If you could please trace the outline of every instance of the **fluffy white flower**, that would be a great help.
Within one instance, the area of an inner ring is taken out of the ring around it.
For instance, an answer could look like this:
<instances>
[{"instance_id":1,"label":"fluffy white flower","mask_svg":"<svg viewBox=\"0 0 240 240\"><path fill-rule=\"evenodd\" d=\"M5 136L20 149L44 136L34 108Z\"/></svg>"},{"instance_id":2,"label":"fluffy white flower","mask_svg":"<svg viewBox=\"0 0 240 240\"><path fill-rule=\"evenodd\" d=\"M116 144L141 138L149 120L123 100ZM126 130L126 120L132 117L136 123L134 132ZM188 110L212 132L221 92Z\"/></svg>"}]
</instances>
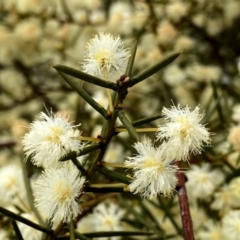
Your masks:
<instances>
[{"instance_id":1,"label":"fluffy white flower","mask_svg":"<svg viewBox=\"0 0 240 240\"><path fill-rule=\"evenodd\" d=\"M210 168L209 164L202 164L202 166L192 165L190 170L186 172L186 174L188 178L186 185L189 190L188 192L195 198L199 198L202 199L210 196L218 185L222 182L223 178L223 174L219 171L210 169Z\"/></svg>"},{"instance_id":2,"label":"fluffy white flower","mask_svg":"<svg viewBox=\"0 0 240 240\"><path fill-rule=\"evenodd\" d=\"M73 218L74 218L80 213L81 209L80 205L76 200L80 195L82 191L85 180L85 178L79 176L78 170L74 167L69 167L58 169L49 169L45 170L41 176L36 180L34 187L34 191L35 201L36 206L42 214L54 224L60 223L61 221L68 222Z\"/></svg>"},{"instance_id":3,"label":"fluffy white flower","mask_svg":"<svg viewBox=\"0 0 240 240\"><path fill-rule=\"evenodd\" d=\"M227 214L224 217L222 222L222 226L224 237L225 240L239 240L240 238L240 210L234 210L232 211L231 211Z\"/></svg>"},{"instance_id":4,"label":"fluffy white flower","mask_svg":"<svg viewBox=\"0 0 240 240\"><path fill-rule=\"evenodd\" d=\"M158 148L154 147L150 139L145 139L141 142L134 143L134 147L137 151L138 155L131 157L127 157L125 164L126 167L133 168L133 173L134 173L132 182L129 186L129 190L134 193L140 193L144 197L151 199L161 193L165 196L171 194L172 190L176 187L177 182L176 173L178 167L172 164L172 160L165 157L164 156L163 148Z\"/></svg>"},{"instance_id":5,"label":"fluffy white flower","mask_svg":"<svg viewBox=\"0 0 240 240\"><path fill-rule=\"evenodd\" d=\"M127 64L128 59L130 55L129 49L125 48L124 44L120 38L121 37L114 37L110 34L98 33L100 34L95 35L93 39L91 39L87 45L87 54L82 65L83 71L89 74L102 78L106 80L115 80L119 78L125 71Z\"/></svg>"},{"instance_id":6,"label":"fluffy white flower","mask_svg":"<svg viewBox=\"0 0 240 240\"><path fill-rule=\"evenodd\" d=\"M165 151L167 158L179 160L188 160L191 153L196 154L200 153L202 149L203 143L210 144L210 134L205 127L205 126L199 123L203 116L203 115L199 113L199 107L196 107L192 113L187 105L184 109L178 105L178 107L174 106L170 109L164 108L162 112L164 118L166 122L164 125L158 125L159 128L156 134L157 139L164 140L166 141L165 147L166 147Z\"/></svg>"},{"instance_id":7,"label":"fluffy white flower","mask_svg":"<svg viewBox=\"0 0 240 240\"><path fill-rule=\"evenodd\" d=\"M72 125L65 116L57 114L50 113L49 117L45 113L41 112L38 119L31 124L30 131L24 136L23 141L23 146L27 157L31 156L31 159L34 164L38 166L49 167L56 167L60 164L58 160L63 156L69 152L74 151L78 152L82 149L84 145L81 141L77 139L80 135L79 129L73 129L80 125Z\"/></svg>"}]
</instances>

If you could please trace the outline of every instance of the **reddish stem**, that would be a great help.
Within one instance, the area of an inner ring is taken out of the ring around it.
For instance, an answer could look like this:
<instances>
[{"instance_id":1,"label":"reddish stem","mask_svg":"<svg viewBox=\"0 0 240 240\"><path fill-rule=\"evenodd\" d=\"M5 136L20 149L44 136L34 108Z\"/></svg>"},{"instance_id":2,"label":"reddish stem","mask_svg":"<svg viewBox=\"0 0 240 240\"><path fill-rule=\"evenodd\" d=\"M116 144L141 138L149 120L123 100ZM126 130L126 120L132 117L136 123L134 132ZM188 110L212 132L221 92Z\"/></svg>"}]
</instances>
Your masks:
<instances>
[{"instance_id":1,"label":"reddish stem","mask_svg":"<svg viewBox=\"0 0 240 240\"><path fill-rule=\"evenodd\" d=\"M178 171L177 175L178 183L177 190L179 201L181 216L182 223L183 229L184 240L194 240L194 237L193 228L191 216L189 206L187 193L185 185L186 179L186 177L184 173L180 171ZM177 164L180 170L180 165L178 161Z\"/></svg>"}]
</instances>

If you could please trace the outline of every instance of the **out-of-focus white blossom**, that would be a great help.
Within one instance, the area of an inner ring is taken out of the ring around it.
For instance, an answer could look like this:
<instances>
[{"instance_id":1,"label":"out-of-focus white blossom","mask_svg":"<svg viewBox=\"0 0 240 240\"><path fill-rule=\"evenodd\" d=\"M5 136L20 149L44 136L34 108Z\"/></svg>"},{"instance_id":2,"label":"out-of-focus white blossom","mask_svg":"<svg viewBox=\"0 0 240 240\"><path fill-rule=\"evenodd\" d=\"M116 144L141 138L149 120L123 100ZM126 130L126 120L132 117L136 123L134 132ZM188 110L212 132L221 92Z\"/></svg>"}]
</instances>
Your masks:
<instances>
[{"instance_id":1,"label":"out-of-focus white blossom","mask_svg":"<svg viewBox=\"0 0 240 240\"><path fill-rule=\"evenodd\" d=\"M10 240L10 236L8 235L10 235L9 231L8 231L5 229L0 229L0 239L3 240Z\"/></svg>"},{"instance_id":2,"label":"out-of-focus white blossom","mask_svg":"<svg viewBox=\"0 0 240 240\"><path fill-rule=\"evenodd\" d=\"M49 169L45 170L41 176L37 179L34 185L34 190L35 202L36 206L43 216L50 220L55 226L62 221L65 222L69 222L72 218L74 219L81 211L81 207L77 201L77 197L78 198L82 192L83 186L85 182L85 177L80 177L78 169L74 166L71 165L64 168L58 169Z\"/></svg>"},{"instance_id":3,"label":"out-of-focus white blossom","mask_svg":"<svg viewBox=\"0 0 240 240\"><path fill-rule=\"evenodd\" d=\"M82 233L92 232L97 231L97 232L106 231L123 231L125 226L123 225L121 221L123 217L125 214L125 210L123 209L118 205L110 201L106 201L99 204L94 208L92 213L86 216L78 222L77 226L77 230ZM105 238L101 238L104 240L116 240L120 238L118 237L109 237Z\"/></svg>"},{"instance_id":4,"label":"out-of-focus white blossom","mask_svg":"<svg viewBox=\"0 0 240 240\"><path fill-rule=\"evenodd\" d=\"M49 2L45 0L23 0L19 1L16 1L16 5L17 9L20 13L40 13L44 10L46 10L47 5L48 7Z\"/></svg>"},{"instance_id":5,"label":"out-of-focus white blossom","mask_svg":"<svg viewBox=\"0 0 240 240\"><path fill-rule=\"evenodd\" d=\"M134 148L137 150L138 154L133 157L127 157L127 160L125 160L125 166L133 169L133 180L129 186L129 190L134 193L140 193L144 198L152 199L158 195L158 194L162 194L166 196L171 194L175 187L176 187L177 181L176 175L177 167L176 165L172 164L172 159L164 157L164 150L159 147L154 147L150 139L145 139L141 142L134 143Z\"/></svg>"},{"instance_id":6,"label":"out-of-focus white blossom","mask_svg":"<svg viewBox=\"0 0 240 240\"><path fill-rule=\"evenodd\" d=\"M238 105L234 105L234 107L232 109L232 119L237 122L240 123L240 104L236 104ZM240 69L240 63L239 65L239 71Z\"/></svg>"},{"instance_id":7,"label":"out-of-focus white blossom","mask_svg":"<svg viewBox=\"0 0 240 240\"><path fill-rule=\"evenodd\" d=\"M15 202L17 203L23 201L25 201L26 197L25 192L23 179L23 175L22 171L20 167L14 164L12 164L0 168L0 174L1 178L0 185L0 205L10 204Z\"/></svg>"},{"instance_id":8,"label":"out-of-focus white blossom","mask_svg":"<svg viewBox=\"0 0 240 240\"><path fill-rule=\"evenodd\" d=\"M164 118L166 122L163 125L159 125L156 134L157 139L166 141L166 148L165 153L167 157L171 159L182 160L188 160L190 153L196 154L200 153L202 149L204 143L209 144L210 142L210 135L204 125L200 124L203 115L199 113L199 107L197 107L191 112L188 106L182 108L179 104L178 107L172 106L170 109L164 108L162 112Z\"/></svg>"},{"instance_id":9,"label":"out-of-focus white blossom","mask_svg":"<svg viewBox=\"0 0 240 240\"><path fill-rule=\"evenodd\" d=\"M165 45L170 43L177 37L178 33L177 29L168 21L162 21L160 25L158 26L157 31L157 39L159 42L161 44Z\"/></svg>"},{"instance_id":10,"label":"out-of-focus white blossom","mask_svg":"<svg viewBox=\"0 0 240 240\"><path fill-rule=\"evenodd\" d=\"M186 72L189 78L200 82L207 82L220 80L219 79L222 73L222 70L217 66L211 65L207 65L197 64L197 63L193 65L189 65L186 69Z\"/></svg>"},{"instance_id":11,"label":"out-of-focus white blossom","mask_svg":"<svg viewBox=\"0 0 240 240\"><path fill-rule=\"evenodd\" d=\"M32 18L22 21L16 26L14 34L15 34L18 39L22 41L26 41L27 43L37 41L42 35L43 34L42 31L40 19L35 18Z\"/></svg>"},{"instance_id":12,"label":"out-of-focus white blossom","mask_svg":"<svg viewBox=\"0 0 240 240\"><path fill-rule=\"evenodd\" d=\"M238 1L239 0L233 0L229 1L224 1L224 5L223 8L224 14L226 25L232 25L233 21L240 16L240 5Z\"/></svg>"},{"instance_id":13,"label":"out-of-focus white blossom","mask_svg":"<svg viewBox=\"0 0 240 240\"><path fill-rule=\"evenodd\" d=\"M231 128L228 136L227 139L230 144L232 144L233 148L236 150L240 150L240 126L235 126Z\"/></svg>"},{"instance_id":14,"label":"out-of-focus white blossom","mask_svg":"<svg viewBox=\"0 0 240 240\"><path fill-rule=\"evenodd\" d=\"M121 145L114 143L110 143L108 148L104 157L104 161L108 163L121 163L123 162L124 150L122 146L123 145Z\"/></svg>"},{"instance_id":15,"label":"out-of-focus white blossom","mask_svg":"<svg viewBox=\"0 0 240 240\"><path fill-rule=\"evenodd\" d=\"M222 213L224 213L230 210L233 205L234 207L234 204L233 191L230 190L228 186L224 186L218 191L214 193L214 200L211 205L211 208L219 211Z\"/></svg>"},{"instance_id":16,"label":"out-of-focus white blossom","mask_svg":"<svg viewBox=\"0 0 240 240\"><path fill-rule=\"evenodd\" d=\"M223 217L222 224L222 229L224 236L223 240L239 240L240 238L240 210L233 210L229 212Z\"/></svg>"},{"instance_id":17,"label":"out-of-focus white blossom","mask_svg":"<svg viewBox=\"0 0 240 240\"><path fill-rule=\"evenodd\" d=\"M232 179L228 186L231 196L232 206L235 207L240 207L240 177L235 177L237 178Z\"/></svg>"},{"instance_id":18,"label":"out-of-focus white blossom","mask_svg":"<svg viewBox=\"0 0 240 240\"><path fill-rule=\"evenodd\" d=\"M121 223L121 219L122 219L125 213L125 210L120 208L121 207L112 202L104 202L99 204L93 209L92 218L92 222L93 226L96 231L122 231L123 227Z\"/></svg>"},{"instance_id":19,"label":"out-of-focus white blossom","mask_svg":"<svg viewBox=\"0 0 240 240\"><path fill-rule=\"evenodd\" d=\"M65 116L57 114L49 113L50 116L46 115L45 113L41 112L38 119L33 122L30 127L30 131L25 135L22 142L24 150L26 154L27 158L31 156L31 160L34 164L38 166L49 167L56 167L60 166L58 160L63 156L71 151L79 152L83 148L84 144L77 138L80 137L80 131L75 128L80 125L72 125Z\"/></svg>"},{"instance_id":20,"label":"out-of-focus white blossom","mask_svg":"<svg viewBox=\"0 0 240 240\"><path fill-rule=\"evenodd\" d=\"M189 6L190 5L185 2L181 1L175 1L168 3L166 6L166 11L167 17L175 22L177 22L183 18L188 12Z\"/></svg>"},{"instance_id":21,"label":"out-of-focus white blossom","mask_svg":"<svg viewBox=\"0 0 240 240\"><path fill-rule=\"evenodd\" d=\"M176 65L170 65L164 72L164 78L167 84L169 84L171 86L181 85L184 81L186 79L186 75L183 69Z\"/></svg>"},{"instance_id":22,"label":"out-of-focus white blossom","mask_svg":"<svg viewBox=\"0 0 240 240\"><path fill-rule=\"evenodd\" d=\"M202 166L192 165L191 166L190 171L189 169L186 173L188 180L186 183L186 185L188 189L188 193L195 198L203 199L208 197L211 196L216 188L223 180L223 173L218 170L214 169L210 169L210 168L209 164L202 164Z\"/></svg>"},{"instance_id":23,"label":"out-of-focus white blossom","mask_svg":"<svg viewBox=\"0 0 240 240\"><path fill-rule=\"evenodd\" d=\"M197 26L198 27L204 27L205 24L207 20L207 17L205 13L199 12L201 13L198 13L194 15L193 14L192 20L193 24Z\"/></svg>"},{"instance_id":24,"label":"out-of-focus white blossom","mask_svg":"<svg viewBox=\"0 0 240 240\"><path fill-rule=\"evenodd\" d=\"M175 46L175 50L178 51L187 51L193 49L196 44L196 42L193 38L186 36L179 36L179 37L176 41Z\"/></svg>"},{"instance_id":25,"label":"out-of-focus white blossom","mask_svg":"<svg viewBox=\"0 0 240 240\"><path fill-rule=\"evenodd\" d=\"M123 41L119 37L115 37L110 34L99 33L90 40L87 45L87 52L86 56L82 65L83 71L89 74L102 78L106 80L115 80L119 78L125 71L130 54L129 50L124 45Z\"/></svg>"},{"instance_id":26,"label":"out-of-focus white blossom","mask_svg":"<svg viewBox=\"0 0 240 240\"><path fill-rule=\"evenodd\" d=\"M219 223L208 220L200 230L197 235L197 239L202 240L219 240L223 239L222 229Z\"/></svg>"},{"instance_id":27,"label":"out-of-focus white blossom","mask_svg":"<svg viewBox=\"0 0 240 240\"><path fill-rule=\"evenodd\" d=\"M109 10L109 18L107 22L110 32L124 34L131 34L131 33L133 29L134 25L131 21L133 19L134 21L134 18L131 7L130 3L125 1L116 1L112 3ZM118 28L115 27L118 26Z\"/></svg>"}]
</instances>

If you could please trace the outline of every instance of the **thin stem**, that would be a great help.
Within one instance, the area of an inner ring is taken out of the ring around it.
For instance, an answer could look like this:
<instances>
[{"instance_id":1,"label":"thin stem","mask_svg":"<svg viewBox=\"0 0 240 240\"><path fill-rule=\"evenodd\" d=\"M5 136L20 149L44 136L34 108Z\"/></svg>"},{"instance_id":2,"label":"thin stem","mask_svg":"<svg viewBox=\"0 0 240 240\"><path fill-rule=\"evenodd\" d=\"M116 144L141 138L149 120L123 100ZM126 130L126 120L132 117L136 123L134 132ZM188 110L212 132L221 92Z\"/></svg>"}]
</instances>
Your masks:
<instances>
[{"instance_id":1,"label":"thin stem","mask_svg":"<svg viewBox=\"0 0 240 240\"><path fill-rule=\"evenodd\" d=\"M156 132L158 129L159 128L135 128L136 132ZM126 128L115 128L115 132L128 132Z\"/></svg>"},{"instance_id":2,"label":"thin stem","mask_svg":"<svg viewBox=\"0 0 240 240\"><path fill-rule=\"evenodd\" d=\"M99 138L87 137L81 137L83 136L75 138L74 139L86 141L97 142L103 142L103 139Z\"/></svg>"},{"instance_id":3,"label":"thin stem","mask_svg":"<svg viewBox=\"0 0 240 240\"><path fill-rule=\"evenodd\" d=\"M111 167L122 168L126 168L126 166L125 166L121 163L110 163L102 161L102 165L106 167Z\"/></svg>"},{"instance_id":4,"label":"thin stem","mask_svg":"<svg viewBox=\"0 0 240 240\"><path fill-rule=\"evenodd\" d=\"M2 207L0 207L0 212L9 217L17 221L19 221L37 230L44 232L48 234L52 234L54 232L50 229L48 229L37 224L27 219L12 212Z\"/></svg>"},{"instance_id":5,"label":"thin stem","mask_svg":"<svg viewBox=\"0 0 240 240\"><path fill-rule=\"evenodd\" d=\"M19 208L25 212L31 212L31 211L28 206L27 206L19 195L20 194L16 193L16 196L18 200L18 203L16 204Z\"/></svg>"},{"instance_id":6,"label":"thin stem","mask_svg":"<svg viewBox=\"0 0 240 240\"><path fill-rule=\"evenodd\" d=\"M74 222L72 218L71 217L70 226L70 240L75 240L75 236L74 227Z\"/></svg>"},{"instance_id":7,"label":"thin stem","mask_svg":"<svg viewBox=\"0 0 240 240\"><path fill-rule=\"evenodd\" d=\"M103 188L106 187L104 188L115 187L124 187L127 185L123 183L107 183L105 184L91 184L90 187L97 188Z\"/></svg>"},{"instance_id":8,"label":"thin stem","mask_svg":"<svg viewBox=\"0 0 240 240\"><path fill-rule=\"evenodd\" d=\"M19 240L24 240L24 239L18 226L15 220L12 220L12 224L17 238Z\"/></svg>"},{"instance_id":9,"label":"thin stem","mask_svg":"<svg viewBox=\"0 0 240 240\"><path fill-rule=\"evenodd\" d=\"M183 229L184 240L192 240L196 239L194 237L192 221L190 212L188 198L185 184L186 180L185 174L183 172L179 171L178 171L177 175L178 183L177 190L179 201L181 216L182 223ZM180 170L180 164L181 163L177 162L178 167Z\"/></svg>"},{"instance_id":10,"label":"thin stem","mask_svg":"<svg viewBox=\"0 0 240 240\"><path fill-rule=\"evenodd\" d=\"M113 104L110 91L107 87L107 95L109 102L109 109L112 114L113 111ZM109 82L107 68L106 70L106 65L103 70L104 75L104 79L108 82Z\"/></svg>"},{"instance_id":11,"label":"thin stem","mask_svg":"<svg viewBox=\"0 0 240 240\"><path fill-rule=\"evenodd\" d=\"M31 186L30 181L28 177L26 166L27 165L23 162L25 161L21 159L21 164L23 172L24 184L25 184L26 192L29 204L31 209L34 213L39 223L42 225L44 224L44 222L40 214L36 208L35 208L33 199L33 195Z\"/></svg>"},{"instance_id":12,"label":"thin stem","mask_svg":"<svg viewBox=\"0 0 240 240\"><path fill-rule=\"evenodd\" d=\"M125 115L125 114L122 110L118 110L118 112L117 110L118 116L120 120L127 130L129 134L134 140L135 141L139 141L139 138L137 133L135 129L132 125L128 119Z\"/></svg>"}]
</instances>

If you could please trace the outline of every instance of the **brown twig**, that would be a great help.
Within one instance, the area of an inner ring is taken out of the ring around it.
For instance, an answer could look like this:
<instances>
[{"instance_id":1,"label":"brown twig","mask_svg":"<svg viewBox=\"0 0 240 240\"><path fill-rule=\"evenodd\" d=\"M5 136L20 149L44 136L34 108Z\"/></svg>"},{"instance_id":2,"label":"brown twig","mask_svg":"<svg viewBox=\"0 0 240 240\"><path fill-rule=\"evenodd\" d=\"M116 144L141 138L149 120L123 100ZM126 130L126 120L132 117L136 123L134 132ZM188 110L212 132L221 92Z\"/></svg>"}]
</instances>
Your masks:
<instances>
[{"instance_id":1,"label":"brown twig","mask_svg":"<svg viewBox=\"0 0 240 240\"><path fill-rule=\"evenodd\" d=\"M192 221L190 212L188 198L185 184L186 180L186 176L185 175L182 171L178 171L177 175L178 183L177 190L179 201L181 216L182 223L183 229L184 240L194 240L194 236L193 229ZM180 170L180 164L178 161L177 164Z\"/></svg>"},{"instance_id":2,"label":"brown twig","mask_svg":"<svg viewBox=\"0 0 240 240\"><path fill-rule=\"evenodd\" d=\"M10 141L8 142L0 142L0 149L3 148L10 148L16 145L16 141Z\"/></svg>"}]
</instances>

